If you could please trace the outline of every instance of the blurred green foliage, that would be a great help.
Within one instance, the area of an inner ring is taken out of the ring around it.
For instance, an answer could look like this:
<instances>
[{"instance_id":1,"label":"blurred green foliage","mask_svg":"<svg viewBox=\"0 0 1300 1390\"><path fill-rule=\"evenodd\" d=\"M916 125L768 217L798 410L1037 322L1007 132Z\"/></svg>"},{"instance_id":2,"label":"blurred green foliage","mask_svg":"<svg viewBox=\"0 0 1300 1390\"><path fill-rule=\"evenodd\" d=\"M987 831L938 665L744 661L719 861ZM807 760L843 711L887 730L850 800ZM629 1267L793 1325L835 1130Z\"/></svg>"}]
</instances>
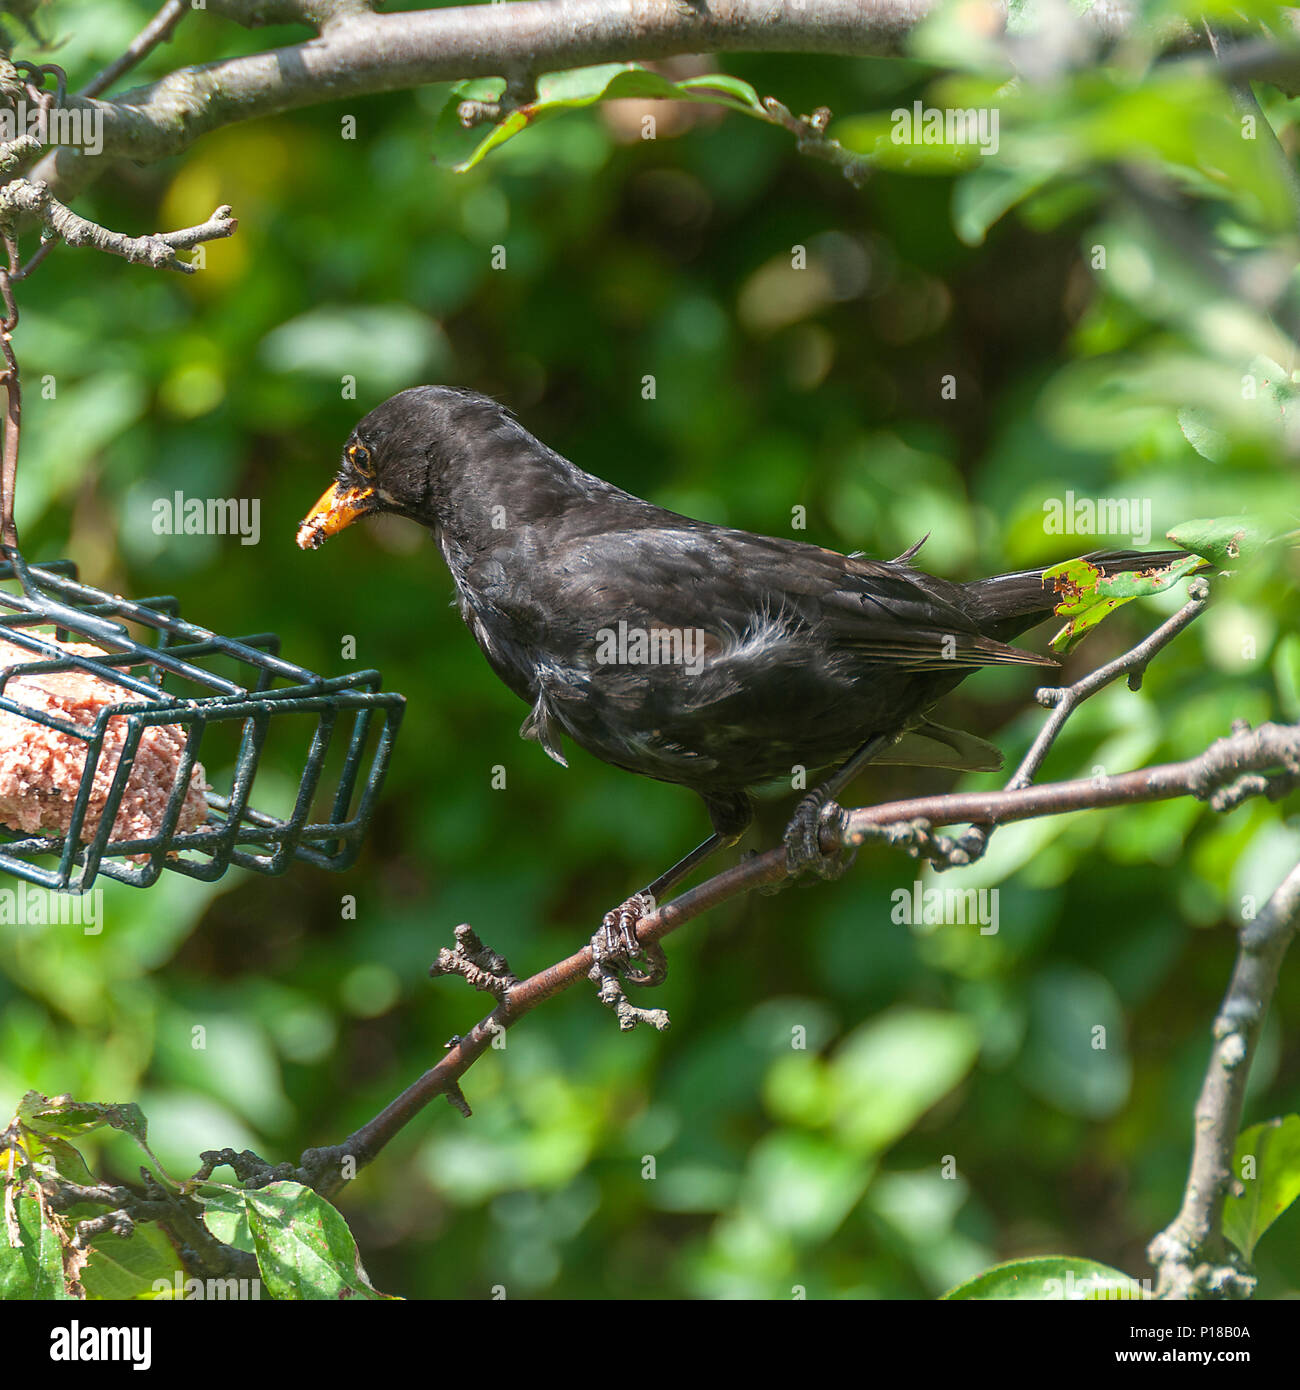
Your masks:
<instances>
[{"instance_id":1,"label":"blurred green foliage","mask_svg":"<svg viewBox=\"0 0 1300 1390\"><path fill-rule=\"evenodd\" d=\"M573 755L567 773L515 734L525 709L495 681L449 605L450 580L425 536L397 521L359 528L311 555L293 547L294 527L329 479L352 421L397 388L443 380L497 394L543 439L579 463L657 502L711 520L784 535L801 507L813 542L890 556L929 532L919 564L954 578L1061 560L1109 539L1046 534L1044 502L1073 495L1149 500L1153 542L1187 519L1248 512L1299 527L1287 335L1263 307L1224 286L1295 282L1295 227L1275 151L1240 137L1239 117L1205 67L1151 77L1152 46L1133 38L1107 66L1003 89L992 54L947 14L924 28L910 62L740 56L711 62L798 111L833 108L832 134L882 165L860 193L767 124L704 106L658 107L658 139L640 140L638 104L578 110L526 131L463 175L431 160L447 87L347 101L215 133L162 165L119 167L77 206L128 233L197 222L228 201L242 224L195 277L168 276L60 247L19 291L26 408L17 519L30 558L75 557L89 581L128 594L176 593L188 617L230 633L276 629L290 658L326 672L376 665L411 704L374 834L357 869L338 879L301 866L279 881L232 873L211 888L169 875L152 891L106 886L102 935L31 926L0 929L0 1091L140 1102L162 1162L184 1174L204 1148L252 1146L274 1162L341 1138L411 1081L483 1012L482 998L424 970L466 920L523 976L574 950L614 905L704 834L695 799ZM890 894L917 876L911 860L869 848L841 881L731 903L671 938L668 1035L622 1035L586 990L540 1008L466 1078L473 1120L440 1105L410 1127L341 1199L375 1285L406 1296L725 1297L933 1297L1002 1258L1069 1252L1145 1277L1144 1245L1177 1211L1190 1149L1192 1109L1243 911L1262 903L1300 851L1290 807L1252 801L1226 817L1184 801L1009 826L983 861L940 885L1000 888L1000 929L894 924ZM1157 660L1139 693L1113 688L1078 713L1043 770L1052 779L1193 756L1238 719L1300 718L1294 551L1215 585L1213 610ZM137 0L59 0L44 17L75 85L117 54L152 11ZM1300 974L1285 975L1252 1073L1247 1123L1300 1109ZM1003 106L999 155L888 146L889 112L912 103ZM1040 722L1029 672L980 673L950 703L947 715L1022 755ZM151 502L175 492L261 499L261 541L153 534ZM298 29L244 32L200 10L141 74L305 37ZM1069 659L1067 677L1113 656L1179 604L1178 592L1128 604ZM1255 1252L1264 1295L1300 1293L1300 1212L1292 1208ZM1171 179L1182 241L1115 189L1116 159L1131 177ZM948 773L881 768L854 789L853 802L948 788ZM1294 164L1299 107L1266 89L1262 102ZM1262 356L1283 363L1285 399L1242 392ZM788 806L778 802L749 843L773 842Z\"/></svg>"}]
</instances>

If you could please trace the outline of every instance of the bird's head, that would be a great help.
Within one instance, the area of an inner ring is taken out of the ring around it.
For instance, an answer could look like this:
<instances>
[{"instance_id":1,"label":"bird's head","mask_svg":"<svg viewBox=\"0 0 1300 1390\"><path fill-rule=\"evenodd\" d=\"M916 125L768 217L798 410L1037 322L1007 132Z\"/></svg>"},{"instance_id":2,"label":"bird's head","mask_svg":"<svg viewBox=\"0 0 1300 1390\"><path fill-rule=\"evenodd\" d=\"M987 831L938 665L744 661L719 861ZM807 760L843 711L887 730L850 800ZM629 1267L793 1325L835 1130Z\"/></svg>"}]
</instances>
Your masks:
<instances>
[{"instance_id":1,"label":"bird's head","mask_svg":"<svg viewBox=\"0 0 1300 1390\"><path fill-rule=\"evenodd\" d=\"M344 446L335 480L299 525L296 542L301 549L313 549L366 514L395 512L430 527L437 522L437 498L448 470L466 454L474 438L510 416L497 402L473 392L442 386L421 386L402 391L375 408L356 425Z\"/></svg>"}]
</instances>

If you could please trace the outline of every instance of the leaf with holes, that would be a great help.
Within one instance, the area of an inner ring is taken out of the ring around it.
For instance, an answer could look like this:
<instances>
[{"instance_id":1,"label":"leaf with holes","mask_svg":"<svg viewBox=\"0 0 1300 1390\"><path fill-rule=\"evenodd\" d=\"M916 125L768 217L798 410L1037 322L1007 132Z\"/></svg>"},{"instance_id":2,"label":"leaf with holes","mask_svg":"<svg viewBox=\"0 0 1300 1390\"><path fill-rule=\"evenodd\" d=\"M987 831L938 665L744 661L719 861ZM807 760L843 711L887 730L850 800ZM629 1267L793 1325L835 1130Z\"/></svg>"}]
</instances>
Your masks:
<instances>
[{"instance_id":1,"label":"leaf with holes","mask_svg":"<svg viewBox=\"0 0 1300 1390\"><path fill-rule=\"evenodd\" d=\"M1083 558L1071 560L1046 570L1043 577L1045 586L1051 584L1061 597L1054 610L1055 614L1069 621L1051 640L1053 650L1068 652L1092 629L1117 608L1134 598L1158 593L1199 568L1204 563L1199 555L1191 555L1182 560L1167 566L1106 576L1098 566Z\"/></svg>"},{"instance_id":2,"label":"leaf with holes","mask_svg":"<svg viewBox=\"0 0 1300 1390\"><path fill-rule=\"evenodd\" d=\"M1183 523L1168 532L1168 539L1222 568L1232 569L1255 557L1263 545L1270 539L1272 528L1258 517L1232 517L1194 520Z\"/></svg>"}]
</instances>

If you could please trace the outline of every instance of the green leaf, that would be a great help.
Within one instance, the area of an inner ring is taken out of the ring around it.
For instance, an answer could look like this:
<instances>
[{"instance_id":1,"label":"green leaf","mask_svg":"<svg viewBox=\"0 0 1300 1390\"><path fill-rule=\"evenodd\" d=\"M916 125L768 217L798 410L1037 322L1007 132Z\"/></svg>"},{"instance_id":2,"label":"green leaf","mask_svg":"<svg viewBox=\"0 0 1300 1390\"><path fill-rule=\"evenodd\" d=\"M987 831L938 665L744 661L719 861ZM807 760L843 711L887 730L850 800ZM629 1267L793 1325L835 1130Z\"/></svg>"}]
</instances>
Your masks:
<instances>
[{"instance_id":1,"label":"green leaf","mask_svg":"<svg viewBox=\"0 0 1300 1390\"><path fill-rule=\"evenodd\" d=\"M1199 455L1214 463L1223 463L1231 448L1227 436L1212 426L1210 412L1198 407L1185 407L1178 411L1178 421L1183 434Z\"/></svg>"},{"instance_id":2,"label":"green leaf","mask_svg":"<svg viewBox=\"0 0 1300 1390\"><path fill-rule=\"evenodd\" d=\"M147 1122L139 1106L133 1103L119 1104L75 1101L66 1095L51 1099L36 1091L28 1091L19 1103L17 1117L24 1127L43 1137L71 1139L84 1135L106 1124L131 1136L144 1148L147 1141Z\"/></svg>"},{"instance_id":3,"label":"green leaf","mask_svg":"<svg viewBox=\"0 0 1300 1390\"><path fill-rule=\"evenodd\" d=\"M13 1246L4 1225L0 1223L0 1300L65 1300L73 1297L66 1289L58 1234L52 1225L43 1220L41 1205L34 1197L18 1195L14 1204L15 1223L12 1234L22 1243Z\"/></svg>"},{"instance_id":4,"label":"green leaf","mask_svg":"<svg viewBox=\"0 0 1300 1390\"><path fill-rule=\"evenodd\" d=\"M26 1093L18 1105L15 1119L22 1127L34 1162L49 1161L62 1177L82 1182L88 1172L79 1152L64 1141L83 1136L106 1125L130 1137L150 1160L159 1179L173 1187L178 1186L154 1155L147 1142L148 1123L141 1108L135 1103L107 1103L75 1101L67 1094L52 1099L34 1090Z\"/></svg>"},{"instance_id":5,"label":"green leaf","mask_svg":"<svg viewBox=\"0 0 1300 1390\"><path fill-rule=\"evenodd\" d=\"M748 113L766 115L766 111L755 89L743 80L722 74L686 78L670 85L676 92L689 94L691 99L713 101L718 100L718 95L729 99L722 102L733 109L744 110Z\"/></svg>"},{"instance_id":6,"label":"green leaf","mask_svg":"<svg viewBox=\"0 0 1300 1390\"><path fill-rule=\"evenodd\" d=\"M1054 610L1057 616L1068 618L1067 624L1051 640L1052 649L1068 652L1093 628L1118 607L1134 598L1152 595L1160 592L1200 567L1203 562L1197 554L1167 566L1145 571L1129 572L1108 576L1097 566L1083 558L1068 561L1044 571L1044 583L1052 582L1061 598Z\"/></svg>"},{"instance_id":7,"label":"green leaf","mask_svg":"<svg viewBox=\"0 0 1300 1390\"><path fill-rule=\"evenodd\" d=\"M262 1276L269 1293L277 1299L297 1300L310 1299L387 1298L372 1287L360 1263L355 1241L342 1215L332 1205L306 1187L293 1182L278 1182L243 1193L249 1226Z\"/></svg>"},{"instance_id":8,"label":"green leaf","mask_svg":"<svg viewBox=\"0 0 1300 1390\"><path fill-rule=\"evenodd\" d=\"M1252 429L1263 427L1269 431L1269 437L1281 441L1294 433L1294 422L1300 410L1300 387L1288 371L1267 355L1254 356L1243 381L1254 385L1251 393L1242 397L1256 417L1251 423ZM1210 410L1204 404L1181 407L1178 412L1179 424L1189 443L1206 459L1217 464L1229 464L1235 447L1239 447L1242 419L1238 411L1228 411L1228 402L1220 401ZM1230 405L1240 408L1241 402L1234 399Z\"/></svg>"},{"instance_id":9,"label":"green leaf","mask_svg":"<svg viewBox=\"0 0 1300 1390\"><path fill-rule=\"evenodd\" d=\"M1293 1114L1253 1126L1242 1133L1238 1139L1234 1160L1234 1178L1242 1185L1240 1194L1230 1193L1225 1202L1223 1218L1224 1233L1247 1259L1251 1259L1257 1242L1270 1225L1300 1196L1300 1115ZM1254 1177L1242 1176L1248 1164L1254 1169Z\"/></svg>"},{"instance_id":10,"label":"green leaf","mask_svg":"<svg viewBox=\"0 0 1300 1390\"><path fill-rule=\"evenodd\" d=\"M836 122L833 128L834 137L847 149L869 160L877 167L925 176L943 176L984 167L984 159L976 143L951 143L946 139L903 138L908 133L889 111L847 117Z\"/></svg>"},{"instance_id":11,"label":"green leaf","mask_svg":"<svg viewBox=\"0 0 1300 1390\"><path fill-rule=\"evenodd\" d=\"M958 236L965 244L973 246L982 244L991 226L1013 207L1045 185L1052 178L1052 171L1043 169L1012 169L992 163L984 163L958 181L953 194L953 222Z\"/></svg>"},{"instance_id":12,"label":"green leaf","mask_svg":"<svg viewBox=\"0 0 1300 1390\"><path fill-rule=\"evenodd\" d=\"M1300 719L1300 634L1292 632L1285 635L1278 644L1273 663L1273 671L1283 712L1288 720Z\"/></svg>"},{"instance_id":13,"label":"green leaf","mask_svg":"<svg viewBox=\"0 0 1300 1390\"><path fill-rule=\"evenodd\" d=\"M1286 369L1267 355L1259 355L1252 360L1248 373L1264 390L1265 397L1274 405L1279 414L1285 413L1286 407L1300 395L1300 388Z\"/></svg>"},{"instance_id":14,"label":"green leaf","mask_svg":"<svg viewBox=\"0 0 1300 1390\"><path fill-rule=\"evenodd\" d=\"M832 1126L855 1152L864 1155L877 1154L912 1128L918 1119L957 1085L973 1065L979 1049L979 1032L970 1020L959 1015L919 1009L897 1009L857 1028L836 1051L827 1073Z\"/></svg>"},{"instance_id":15,"label":"green leaf","mask_svg":"<svg viewBox=\"0 0 1300 1390\"><path fill-rule=\"evenodd\" d=\"M1259 518L1233 517L1194 520L1182 523L1168 532L1167 537L1176 544L1201 556L1220 568L1236 568L1245 560L1252 559L1270 538L1273 528Z\"/></svg>"},{"instance_id":16,"label":"green leaf","mask_svg":"<svg viewBox=\"0 0 1300 1390\"><path fill-rule=\"evenodd\" d=\"M178 1284L182 1289L187 1277L175 1247L161 1227L155 1224L140 1223L128 1239L108 1232L95 1236L90 1255L78 1278L89 1299L104 1300L140 1299L145 1300L175 1298Z\"/></svg>"},{"instance_id":17,"label":"green leaf","mask_svg":"<svg viewBox=\"0 0 1300 1390\"><path fill-rule=\"evenodd\" d=\"M1082 1301L1139 1300L1148 1296L1139 1283L1123 1272L1091 1260L1067 1256L1047 1256L1012 1261L994 1266L944 1294L945 1300L987 1300Z\"/></svg>"},{"instance_id":18,"label":"green leaf","mask_svg":"<svg viewBox=\"0 0 1300 1390\"><path fill-rule=\"evenodd\" d=\"M77 1149L62 1139L40 1136L26 1129L23 1133L23 1142L34 1171L75 1183L93 1183L93 1176L83 1157Z\"/></svg>"},{"instance_id":19,"label":"green leaf","mask_svg":"<svg viewBox=\"0 0 1300 1390\"><path fill-rule=\"evenodd\" d=\"M223 1243L251 1253L255 1251L255 1243L249 1227L247 1207L242 1189L216 1184L205 1184L197 1196L202 1205L204 1223L215 1238Z\"/></svg>"},{"instance_id":20,"label":"green leaf","mask_svg":"<svg viewBox=\"0 0 1300 1390\"><path fill-rule=\"evenodd\" d=\"M873 1163L822 1136L788 1130L776 1130L758 1143L751 1154L744 1185L744 1206L760 1215L766 1227L786 1233L796 1240L823 1242L831 1237L862 1198L874 1168Z\"/></svg>"},{"instance_id":21,"label":"green leaf","mask_svg":"<svg viewBox=\"0 0 1300 1390\"><path fill-rule=\"evenodd\" d=\"M765 120L770 119L753 87L739 79L721 74L691 77L674 82L636 63L613 63L545 75L539 79L537 99L514 110L484 133L465 132L457 110L464 99L497 100L505 86L499 79L466 81L455 85L435 124L435 161L451 162L455 172L465 172L527 127L562 112L584 108L601 101L625 99L656 99L710 103ZM467 151L464 145L467 133L471 140Z\"/></svg>"}]
</instances>

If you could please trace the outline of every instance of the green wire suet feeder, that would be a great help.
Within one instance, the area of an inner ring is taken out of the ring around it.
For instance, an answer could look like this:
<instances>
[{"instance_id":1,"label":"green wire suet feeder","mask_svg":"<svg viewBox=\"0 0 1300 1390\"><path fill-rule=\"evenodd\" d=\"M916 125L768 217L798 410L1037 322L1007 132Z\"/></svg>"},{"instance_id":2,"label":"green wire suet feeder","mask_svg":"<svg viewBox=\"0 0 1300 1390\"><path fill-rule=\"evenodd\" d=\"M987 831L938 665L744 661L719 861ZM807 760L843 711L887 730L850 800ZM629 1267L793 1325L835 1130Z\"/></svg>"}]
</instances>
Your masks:
<instances>
[{"instance_id":1,"label":"green wire suet feeder","mask_svg":"<svg viewBox=\"0 0 1300 1390\"><path fill-rule=\"evenodd\" d=\"M140 887L154 883L164 868L207 881L217 880L231 863L265 874L283 873L295 859L338 871L353 864L380 792L405 704L402 695L380 690L380 673L368 671L327 679L279 657L279 639L270 633L231 639L181 619L176 599L164 596L134 601L79 583L71 561L28 566L15 547L4 546L0 577L0 638L30 654L30 660L0 667L0 711L84 743L85 751L68 826L60 835L26 834L0 826L0 869L47 888L84 893L99 873ZM160 725L184 740L157 824L146 834L112 838L142 739ZM294 717L310 721L311 729L290 809L280 816L256 807L253 784L274 725ZM122 690L84 722L73 722L23 696L24 677L43 677L78 671ZM182 817L205 735L221 730L233 755L228 790L203 789L206 822L184 829ZM313 819L331 749L343 758L322 817ZM93 657L59 645L72 637L100 649ZM93 802L98 824L87 820ZM117 762L100 769L106 754Z\"/></svg>"}]
</instances>

